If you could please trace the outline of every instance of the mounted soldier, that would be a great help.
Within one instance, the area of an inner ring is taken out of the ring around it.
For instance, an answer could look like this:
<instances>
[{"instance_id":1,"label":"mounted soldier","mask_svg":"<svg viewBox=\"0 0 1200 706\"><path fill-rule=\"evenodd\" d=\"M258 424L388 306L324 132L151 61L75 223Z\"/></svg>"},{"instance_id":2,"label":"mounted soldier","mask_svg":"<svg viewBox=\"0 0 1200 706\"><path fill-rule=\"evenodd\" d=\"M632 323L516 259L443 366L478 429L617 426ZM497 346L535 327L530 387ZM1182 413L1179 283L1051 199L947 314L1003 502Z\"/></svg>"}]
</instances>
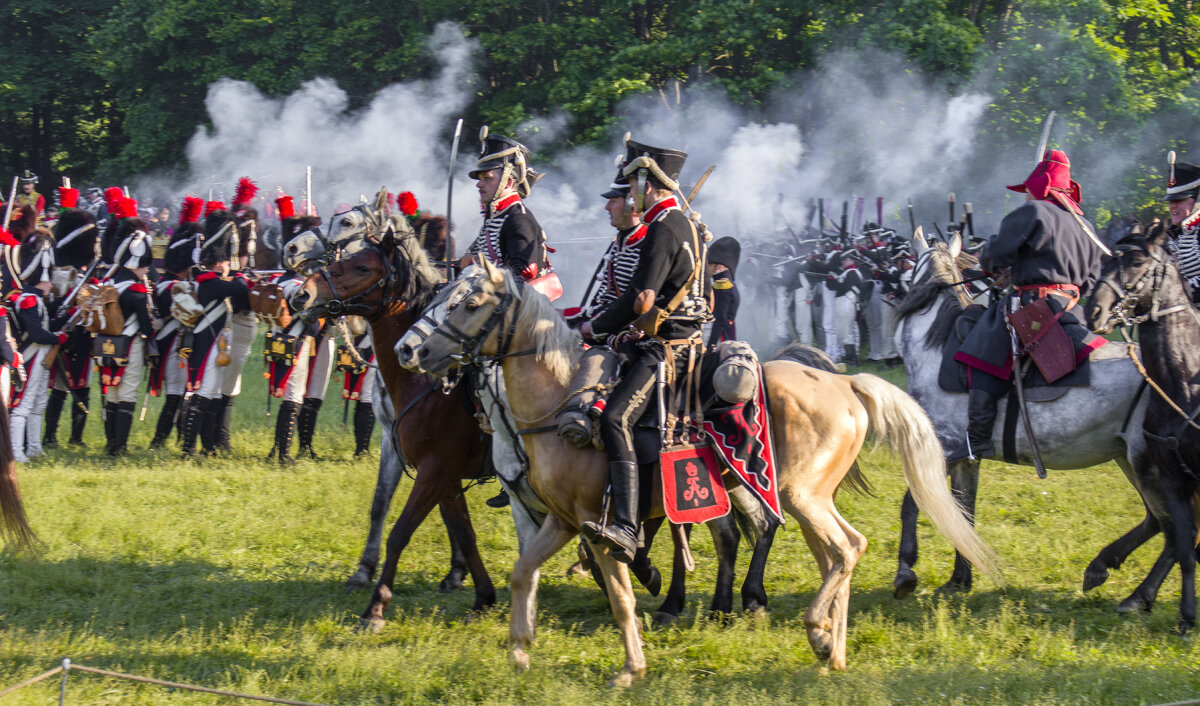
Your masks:
<instances>
[{"instance_id":1,"label":"mounted soldier","mask_svg":"<svg viewBox=\"0 0 1200 706\"><path fill-rule=\"evenodd\" d=\"M1190 290L1193 304L1200 303L1200 208L1197 204L1197 199L1200 194L1200 167L1184 162L1175 162L1175 152L1170 152L1169 157L1169 169L1167 191L1163 199L1169 203L1170 225L1168 232L1171 237L1167 242L1167 248Z\"/></svg>"},{"instance_id":2,"label":"mounted soldier","mask_svg":"<svg viewBox=\"0 0 1200 706\"><path fill-rule=\"evenodd\" d=\"M681 209L674 194L687 154L681 151L654 147L626 140L627 154L621 174L630 186L635 210L643 212L647 230L635 273L623 294L580 326L584 339L599 344L628 336L635 324L640 334L618 346L626 361L623 377L609 397L600 419L600 432L608 457L608 477L613 506L608 524L586 521L580 529L587 541L607 546L616 560L630 564L637 550L640 500L649 496L641 491L642 479L633 445L633 427L651 405L660 363L674 364L676 355L700 343L702 325L709 317L709 279L703 276L705 249L703 238Z\"/></svg>"},{"instance_id":3,"label":"mounted soldier","mask_svg":"<svg viewBox=\"0 0 1200 706\"><path fill-rule=\"evenodd\" d=\"M708 247L708 275L712 278L713 298L713 323L708 342L709 346L714 346L723 341L731 341L737 338L735 321L740 303L740 294L734 279L740 259L741 245L735 238L727 236L716 240Z\"/></svg>"},{"instance_id":4,"label":"mounted soldier","mask_svg":"<svg viewBox=\"0 0 1200 706\"><path fill-rule=\"evenodd\" d=\"M985 244L980 255L980 268L992 275L1008 270L1013 292L993 302L968 335L954 357L970 368L967 437L947 451L947 463L995 456L992 438L998 400L1013 386L1014 346L1008 320L1024 312L1031 315L1043 307L1051 314L1032 328L1044 332L1035 342L1041 351L1050 352L1051 333L1060 327L1074 353L1065 351L1067 369L1048 380L1039 363L1029 384L1089 385L1088 354L1105 343L1088 330L1081 307L1075 306L1081 296L1086 296L1099 277L1101 255L1104 249L1091 225L1082 218L1080 186L1070 178L1070 161L1062 150L1048 150L1025 182L1007 188L1026 195L1027 203L1005 216L998 233ZM1040 351L1027 342L1036 359Z\"/></svg>"},{"instance_id":5,"label":"mounted soldier","mask_svg":"<svg viewBox=\"0 0 1200 706\"><path fill-rule=\"evenodd\" d=\"M19 178L20 189L14 200L14 207L26 206L32 208L36 213L37 223L40 227L46 206L45 197L36 191L38 177L27 168Z\"/></svg>"}]
</instances>

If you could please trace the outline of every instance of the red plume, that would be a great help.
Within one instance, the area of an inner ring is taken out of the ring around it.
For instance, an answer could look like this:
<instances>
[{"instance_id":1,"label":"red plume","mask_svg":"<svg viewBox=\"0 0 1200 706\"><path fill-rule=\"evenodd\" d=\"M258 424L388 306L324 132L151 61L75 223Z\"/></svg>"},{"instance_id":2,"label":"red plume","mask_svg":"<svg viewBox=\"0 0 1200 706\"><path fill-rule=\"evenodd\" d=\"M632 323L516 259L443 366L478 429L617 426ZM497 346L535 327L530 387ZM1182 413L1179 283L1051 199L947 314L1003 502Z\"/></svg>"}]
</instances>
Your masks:
<instances>
[{"instance_id":1,"label":"red plume","mask_svg":"<svg viewBox=\"0 0 1200 706\"><path fill-rule=\"evenodd\" d=\"M138 202L131 198L122 197L116 204L116 209L111 212L116 218L134 218L138 217Z\"/></svg>"},{"instance_id":2,"label":"red plume","mask_svg":"<svg viewBox=\"0 0 1200 706\"><path fill-rule=\"evenodd\" d=\"M280 194L275 200L278 211L278 215L281 220L288 218L293 218L295 215L294 198L286 194Z\"/></svg>"},{"instance_id":3,"label":"red plume","mask_svg":"<svg viewBox=\"0 0 1200 706\"><path fill-rule=\"evenodd\" d=\"M204 213L205 217L211 215L214 211L223 210L227 210L225 204L220 201L208 201L204 207Z\"/></svg>"},{"instance_id":4,"label":"red plume","mask_svg":"<svg viewBox=\"0 0 1200 706\"><path fill-rule=\"evenodd\" d=\"M419 211L419 207L416 197L410 192L406 191L399 194L397 201L400 211L407 217L411 218L417 215Z\"/></svg>"},{"instance_id":5,"label":"red plume","mask_svg":"<svg viewBox=\"0 0 1200 706\"><path fill-rule=\"evenodd\" d=\"M110 214L114 212L120 199L124 198L124 193L122 189L116 186L105 189L104 194L105 205Z\"/></svg>"},{"instance_id":6,"label":"red plume","mask_svg":"<svg viewBox=\"0 0 1200 706\"><path fill-rule=\"evenodd\" d=\"M185 197L181 207L180 224L193 223L198 222L204 207L204 199L193 196Z\"/></svg>"},{"instance_id":7,"label":"red plume","mask_svg":"<svg viewBox=\"0 0 1200 706\"><path fill-rule=\"evenodd\" d=\"M0 228L0 245L9 246L14 246L19 245L19 241L7 230L3 228Z\"/></svg>"},{"instance_id":8,"label":"red plume","mask_svg":"<svg viewBox=\"0 0 1200 706\"><path fill-rule=\"evenodd\" d=\"M259 187L248 177L243 177L239 180L233 204L233 208L249 205L259 190Z\"/></svg>"},{"instance_id":9,"label":"red plume","mask_svg":"<svg viewBox=\"0 0 1200 706\"><path fill-rule=\"evenodd\" d=\"M60 186L58 189L59 202L61 208L76 208L79 200L80 193L78 189Z\"/></svg>"}]
</instances>

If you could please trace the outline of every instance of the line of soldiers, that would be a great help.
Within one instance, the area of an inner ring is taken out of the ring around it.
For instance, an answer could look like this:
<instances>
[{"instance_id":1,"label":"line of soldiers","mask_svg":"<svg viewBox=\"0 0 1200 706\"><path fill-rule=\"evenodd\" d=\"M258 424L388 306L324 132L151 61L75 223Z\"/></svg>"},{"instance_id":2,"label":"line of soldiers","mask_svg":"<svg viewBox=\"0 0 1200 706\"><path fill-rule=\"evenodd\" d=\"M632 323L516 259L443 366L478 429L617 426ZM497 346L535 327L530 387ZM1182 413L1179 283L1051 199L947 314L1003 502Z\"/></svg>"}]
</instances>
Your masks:
<instances>
[{"instance_id":1,"label":"line of soldiers","mask_svg":"<svg viewBox=\"0 0 1200 706\"><path fill-rule=\"evenodd\" d=\"M116 186L105 191L104 219L81 203L78 189L58 188L59 213L52 230L37 225L38 203L21 204L10 225L12 233L2 229L3 283L7 314L0 342L0 359L7 368L0 376L0 388L12 408L11 425L14 455L20 461L43 454L45 445L57 445L57 426L69 400L71 415L70 443L82 445L86 421L93 411L90 390L97 377L104 400L102 413L108 455L125 454L140 394L165 396L151 448L161 448L178 428L183 456L210 455L229 450L232 413L261 317L268 330L268 341L285 341L284 352L268 348L265 362L271 395L281 399L273 457L291 464L291 441L298 431L300 455L316 459L313 442L317 419L338 356L338 330L345 330L343 352L352 345L359 353L343 366L343 398L357 403L354 420L357 456L366 453L375 422L372 408L374 377L361 362L373 359L369 334L360 321L342 329L331 322L282 321L252 312L252 292L267 289L293 295L305 278L296 272L254 272L253 267L259 223L252 202L258 187L244 177L230 206L189 196L182 204L180 221L162 257L162 273L151 283L151 236L134 200ZM284 232L293 235L319 226L316 216L296 215L290 196L276 198Z\"/></svg>"}]
</instances>

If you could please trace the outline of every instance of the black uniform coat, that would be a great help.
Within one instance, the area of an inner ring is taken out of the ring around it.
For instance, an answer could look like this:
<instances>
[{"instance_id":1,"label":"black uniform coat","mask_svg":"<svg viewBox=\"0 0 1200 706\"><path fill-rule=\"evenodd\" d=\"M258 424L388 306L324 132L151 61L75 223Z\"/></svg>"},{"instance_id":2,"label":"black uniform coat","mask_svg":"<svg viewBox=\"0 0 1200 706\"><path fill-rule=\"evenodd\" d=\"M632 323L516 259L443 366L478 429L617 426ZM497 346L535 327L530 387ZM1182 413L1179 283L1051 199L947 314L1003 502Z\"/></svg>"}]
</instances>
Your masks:
<instances>
[{"instance_id":1,"label":"black uniform coat","mask_svg":"<svg viewBox=\"0 0 1200 706\"><path fill-rule=\"evenodd\" d=\"M722 271L713 276L712 284L714 299L713 317L714 321L710 334L708 344L711 346L727 340L736 340L736 328L735 321L740 303L740 294L730 272Z\"/></svg>"},{"instance_id":2,"label":"black uniform coat","mask_svg":"<svg viewBox=\"0 0 1200 706\"><path fill-rule=\"evenodd\" d=\"M193 351L188 360L189 369L188 374L189 388L197 388L204 373L204 367L212 346L228 323L230 314L243 312L249 309L249 283L240 273L236 273L228 280L220 278L216 272L202 272L195 278L197 300L206 309L215 302L215 308L223 313L216 317L212 324L194 332ZM224 306L224 299L228 299L233 311Z\"/></svg>"}]
</instances>

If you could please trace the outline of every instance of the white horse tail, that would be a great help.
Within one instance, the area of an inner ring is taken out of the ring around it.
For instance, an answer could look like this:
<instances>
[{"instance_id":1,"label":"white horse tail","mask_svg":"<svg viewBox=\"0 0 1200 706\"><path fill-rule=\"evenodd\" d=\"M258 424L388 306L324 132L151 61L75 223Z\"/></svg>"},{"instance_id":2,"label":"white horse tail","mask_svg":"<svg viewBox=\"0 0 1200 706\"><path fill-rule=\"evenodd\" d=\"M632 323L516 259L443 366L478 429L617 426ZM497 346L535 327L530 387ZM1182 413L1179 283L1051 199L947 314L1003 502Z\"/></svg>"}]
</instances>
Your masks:
<instances>
[{"instance_id":1,"label":"white horse tail","mask_svg":"<svg viewBox=\"0 0 1200 706\"><path fill-rule=\"evenodd\" d=\"M887 440L892 448L899 453L907 483L918 507L929 516L936 528L951 541L955 548L975 566L999 584L1003 583L995 554L967 520L963 509L951 493L946 481L947 471L942 449L930 420L922 408L906 393L893 384L871 374L857 374L850 377L851 386L866 408L871 426L879 441Z\"/></svg>"}]
</instances>

